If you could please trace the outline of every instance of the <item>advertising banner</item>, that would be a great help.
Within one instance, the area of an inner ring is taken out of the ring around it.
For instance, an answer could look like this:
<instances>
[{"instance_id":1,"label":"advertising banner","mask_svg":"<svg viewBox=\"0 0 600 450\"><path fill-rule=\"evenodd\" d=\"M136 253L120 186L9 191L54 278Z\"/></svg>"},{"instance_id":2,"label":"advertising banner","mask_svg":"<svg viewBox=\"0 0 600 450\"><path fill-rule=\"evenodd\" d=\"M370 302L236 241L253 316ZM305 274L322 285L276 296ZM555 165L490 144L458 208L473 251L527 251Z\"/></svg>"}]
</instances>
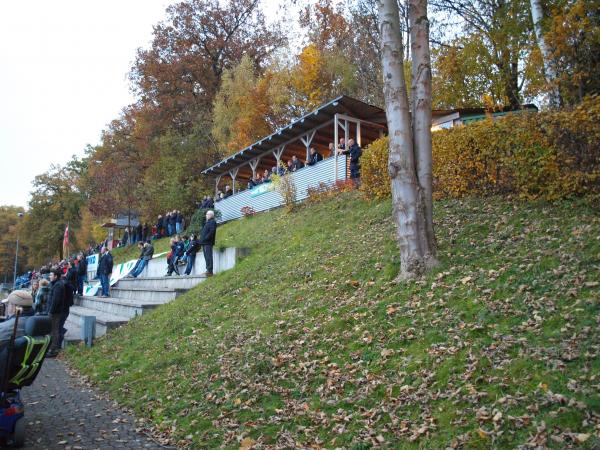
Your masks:
<instances>
[{"instance_id":1,"label":"advertising banner","mask_svg":"<svg viewBox=\"0 0 600 450\"><path fill-rule=\"evenodd\" d=\"M125 263L119 264L114 266L112 274L110 280L110 287L116 283L130 273L133 268L137 262L137 260L130 260ZM100 281L93 281L84 286L84 290L83 294L86 296L95 296L100 289Z\"/></svg>"}]
</instances>

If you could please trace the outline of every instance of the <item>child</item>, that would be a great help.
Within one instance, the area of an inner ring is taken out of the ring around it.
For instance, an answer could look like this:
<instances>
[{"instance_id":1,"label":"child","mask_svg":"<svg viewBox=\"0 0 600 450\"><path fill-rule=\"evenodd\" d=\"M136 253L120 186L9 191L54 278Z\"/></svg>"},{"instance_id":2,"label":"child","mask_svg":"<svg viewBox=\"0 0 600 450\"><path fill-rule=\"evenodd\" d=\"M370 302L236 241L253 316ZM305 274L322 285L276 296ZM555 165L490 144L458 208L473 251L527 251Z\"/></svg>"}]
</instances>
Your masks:
<instances>
[{"instance_id":1,"label":"child","mask_svg":"<svg viewBox=\"0 0 600 450\"><path fill-rule=\"evenodd\" d=\"M166 276L171 276L174 271L178 275L180 275L177 266L175 262L177 258L177 247L178 245L177 238L171 238L170 241L171 247L171 251L167 258L168 268Z\"/></svg>"},{"instance_id":2,"label":"child","mask_svg":"<svg viewBox=\"0 0 600 450\"><path fill-rule=\"evenodd\" d=\"M190 246L191 242L188 236L184 234L183 239L183 250L179 260L179 265L186 265L187 263L187 259L188 257L187 252Z\"/></svg>"}]
</instances>

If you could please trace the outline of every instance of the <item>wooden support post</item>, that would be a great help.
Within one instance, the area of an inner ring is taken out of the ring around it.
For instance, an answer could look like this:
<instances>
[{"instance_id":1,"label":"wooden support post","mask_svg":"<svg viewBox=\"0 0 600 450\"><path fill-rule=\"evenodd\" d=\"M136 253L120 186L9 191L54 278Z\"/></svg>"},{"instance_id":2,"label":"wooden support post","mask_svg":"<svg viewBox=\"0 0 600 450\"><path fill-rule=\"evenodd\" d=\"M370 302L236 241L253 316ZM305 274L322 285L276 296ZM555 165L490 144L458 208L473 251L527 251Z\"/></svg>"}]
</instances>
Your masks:
<instances>
[{"instance_id":1,"label":"wooden support post","mask_svg":"<svg viewBox=\"0 0 600 450\"><path fill-rule=\"evenodd\" d=\"M346 149L348 149L348 141L350 136L349 135L349 128L348 124L349 124L348 120L345 120L344 123L344 137Z\"/></svg>"},{"instance_id":2,"label":"wooden support post","mask_svg":"<svg viewBox=\"0 0 600 450\"><path fill-rule=\"evenodd\" d=\"M282 145L282 146L278 148L272 152L276 159L277 171L279 171L280 165L281 155L282 157L283 152L285 149L286 145Z\"/></svg>"},{"instance_id":3,"label":"wooden support post","mask_svg":"<svg viewBox=\"0 0 600 450\"><path fill-rule=\"evenodd\" d=\"M305 145L306 151L306 158L308 161L310 147L316 133L316 130L312 130L304 135L301 139L302 143Z\"/></svg>"},{"instance_id":4,"label":"wooden support post","mask_svg":"<svg viewBox=\"0 0 600 450\"><path fill-rule=\"evenodd\" d=\"M361 146L362 148L361 130L361 122L360 119L357 123L356 130L357 128L356 135L356 141L360 148Z\"/></svg>"},{"instance_id":5,"label":"wooden support post","mask_svg":"<svg viewBox=\"0 0 600 450\"><path fill-rule=\"evenodd\" d=\"M215 200L218 200L217 195L218 197L218 186L222 177L222 175L218 175L216 178L215 187Z\"/></svg>"},{"instance_id":6,"label":"wooden support post","mask_svg":"<svg viewBox=\"0 0 600 450\"><path fill-rule=\"evenodd\" d=\"M236 178L239 171L239 167L236 168L229 171L229 175L231 176L232 180L232 184L233 184L232 188L233 190L233 194L237 193L236 192Z\"/></svg>"},{"instance_id":7,"label":"wooden support post","mask_svg":"<svg viewBox=\"0 0 600 450\"><path fill-rule=\"evenodd\" d=\"M334 153L335 157L334 166L334 183L337 182L338 176L338 137L339 133L338 126L338 114L335 114L334 119Z\"/></svg>"},{"instance_id":8,"label":"wooden support post","mask_svg":"<svg viewBox=\"0 0 600 450\"><path fill-rule=\"evenodd\" d=\"M259 163L261 158L259 157L255 159L250 161L249 164L252 170L252 175L254 180L256 177L256 169Z\"/></svg>"}]
</instances>

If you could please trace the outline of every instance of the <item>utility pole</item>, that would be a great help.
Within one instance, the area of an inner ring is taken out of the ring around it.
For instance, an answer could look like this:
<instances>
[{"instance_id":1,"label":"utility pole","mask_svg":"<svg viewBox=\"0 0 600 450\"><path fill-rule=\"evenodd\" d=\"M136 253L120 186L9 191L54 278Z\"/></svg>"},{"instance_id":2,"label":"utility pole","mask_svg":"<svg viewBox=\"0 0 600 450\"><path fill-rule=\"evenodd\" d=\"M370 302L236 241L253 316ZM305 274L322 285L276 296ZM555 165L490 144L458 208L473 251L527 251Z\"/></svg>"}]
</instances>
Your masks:
<instances>
[{"instance_id":1,"label":"utility pole","mask_svg":"<svg viewBox=\"0 0 600 450\"><path fill-rule=\"evenodd\" d=\"M17 224L17 234L16 243L15 262L14 266L13 283L13 290L15 289L17 273L18 260L19 244L19 228ZM21 218L25 215L22 213L18 213L18 217Z\"/></svg>"}]
</instances>

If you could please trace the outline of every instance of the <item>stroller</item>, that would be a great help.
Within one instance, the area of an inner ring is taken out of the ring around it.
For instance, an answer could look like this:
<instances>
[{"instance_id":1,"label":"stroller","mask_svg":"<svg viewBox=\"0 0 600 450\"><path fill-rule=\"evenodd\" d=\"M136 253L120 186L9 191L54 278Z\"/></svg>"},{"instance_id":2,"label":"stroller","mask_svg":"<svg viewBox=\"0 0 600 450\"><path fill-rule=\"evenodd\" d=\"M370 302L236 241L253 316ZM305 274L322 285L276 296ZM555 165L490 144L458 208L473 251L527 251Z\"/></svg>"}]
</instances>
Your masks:
<instances>
[{"instance_id":1,"label":"stroller","mask_svg":"<svg viewBox=\"0 0 600 450\"><path fill-rule=\"evenodd\" d=\"M20 393L21 388L32 384L40 370L50 343L51 322L48 316L34 316L28 317L25 329L26 336L15 338L19 316L17 312L13 333L9 345L0 352L0 374L2 381L0 396L0 444L22 447L25 441L25 430L24 407Z\"/></svg>"}]
</instances>

